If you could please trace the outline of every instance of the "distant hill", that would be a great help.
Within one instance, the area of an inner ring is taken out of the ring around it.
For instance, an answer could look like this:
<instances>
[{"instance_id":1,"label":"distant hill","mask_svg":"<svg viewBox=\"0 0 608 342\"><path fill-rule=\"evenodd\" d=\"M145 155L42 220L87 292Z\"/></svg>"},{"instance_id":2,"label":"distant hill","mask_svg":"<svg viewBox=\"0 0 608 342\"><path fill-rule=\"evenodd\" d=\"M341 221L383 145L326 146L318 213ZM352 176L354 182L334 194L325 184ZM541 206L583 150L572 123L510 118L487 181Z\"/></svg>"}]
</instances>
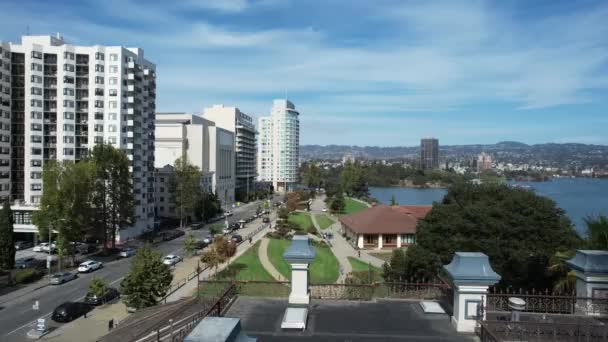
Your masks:
<instances>
[{"instance_id":1,"label":"distant hill","mask_svg":"<svg viewBox=\"0 0 608 342\"><path fill-rule=\"evenodd\" d=\"M505 162L551 165L558 167L576 167L580 168L589 167L604 168L608 167L608 146L571 143L558 144L554 143L537 144L531 145L513 141L506 141L493 144L457 145L440 145L440 160L458 160L466 158L471 158L482 152L490 153L495 160ZM381 160L398 159L417 159L419 154L419 146L406 146L388 147L332 145L323 146L317 145L301 145L300 150L301 158L305 160L315 159L328 160L341 160L345 154L350 153L357 159Z\"/></svg>"}]
</instances>

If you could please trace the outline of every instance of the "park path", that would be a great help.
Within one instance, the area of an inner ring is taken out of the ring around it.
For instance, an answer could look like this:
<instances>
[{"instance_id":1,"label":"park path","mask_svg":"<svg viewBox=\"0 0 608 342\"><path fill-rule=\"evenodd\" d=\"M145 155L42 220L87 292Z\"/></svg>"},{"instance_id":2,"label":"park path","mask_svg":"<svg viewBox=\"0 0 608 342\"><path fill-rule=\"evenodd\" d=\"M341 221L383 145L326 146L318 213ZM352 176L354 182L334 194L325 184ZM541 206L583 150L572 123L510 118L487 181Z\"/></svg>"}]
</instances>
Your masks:
<instances>
[{"instance_id":1,"label":"park path","mask_svg":"<svg viewBox=\"0 0 608 342\"><path fill-rule=\"evenodd\" d=\"M272 263L268 257L268 252L269 238L262 238L258 251L258 256L261 263L264 268L274 279L278 281L282 281L286 280L275 267Z\"/></svg>"}]
</instances>

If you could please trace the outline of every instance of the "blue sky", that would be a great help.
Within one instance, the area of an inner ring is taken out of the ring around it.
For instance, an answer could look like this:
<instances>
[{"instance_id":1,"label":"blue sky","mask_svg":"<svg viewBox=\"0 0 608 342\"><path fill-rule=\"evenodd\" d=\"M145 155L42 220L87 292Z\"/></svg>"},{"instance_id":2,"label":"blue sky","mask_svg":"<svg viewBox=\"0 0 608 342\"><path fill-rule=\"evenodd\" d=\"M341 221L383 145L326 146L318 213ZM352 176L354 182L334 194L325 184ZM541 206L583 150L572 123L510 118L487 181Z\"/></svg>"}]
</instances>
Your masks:
<instances>
[{"instance_id":1,"label":"blue sky","mask_svg":"<svg viewBox=\"0 0 608 342\"><path fill-rule=\"evenodd\" d=\"M505 140L515 140L528 143L569 142L608 144L608 1L454 1L314 0L286 1L282 0L154 1L121 0L81 1L4 1L0 16L0 40L15 41L29 28L30 34L53 34L59 31L69 43L135 46L143 48L147 57L156 63L158 76L157 107L158 111L183 111L200 112L203 107L218 103L233 105L254 116L267 115L273 99L287 95L301 112L301 144L416 145L422 136L437 136L442 144L492 143Z\"/></svg>"}]
</instances>

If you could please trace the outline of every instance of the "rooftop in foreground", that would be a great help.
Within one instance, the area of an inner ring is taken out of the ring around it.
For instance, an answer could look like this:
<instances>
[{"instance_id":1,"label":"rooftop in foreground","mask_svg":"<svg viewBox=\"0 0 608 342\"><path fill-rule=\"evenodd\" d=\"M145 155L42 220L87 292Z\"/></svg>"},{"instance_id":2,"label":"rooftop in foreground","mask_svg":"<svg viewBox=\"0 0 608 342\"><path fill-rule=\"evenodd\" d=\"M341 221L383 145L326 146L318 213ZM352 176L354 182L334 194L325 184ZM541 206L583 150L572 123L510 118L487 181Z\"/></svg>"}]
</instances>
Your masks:
<instances>
[{"instance_id":1,"label":"rooftop in foreground","mask_svg":"<svg viewBox=\"0 0 608 342\"><path fill-rule=\"evenodd\" d=\"M379 300L367 302L338 300L313 300L309 308L308 324L305 331L281 330L280 326L287 304L287 300L247 297L239 296L224 316L240 318L243 330L251 337L257 337L261 341L379 341L475 341L473 335L458 334L452 326L448 314L425 314L420 307L419 301Z\"/></svg>"}]
</instances>

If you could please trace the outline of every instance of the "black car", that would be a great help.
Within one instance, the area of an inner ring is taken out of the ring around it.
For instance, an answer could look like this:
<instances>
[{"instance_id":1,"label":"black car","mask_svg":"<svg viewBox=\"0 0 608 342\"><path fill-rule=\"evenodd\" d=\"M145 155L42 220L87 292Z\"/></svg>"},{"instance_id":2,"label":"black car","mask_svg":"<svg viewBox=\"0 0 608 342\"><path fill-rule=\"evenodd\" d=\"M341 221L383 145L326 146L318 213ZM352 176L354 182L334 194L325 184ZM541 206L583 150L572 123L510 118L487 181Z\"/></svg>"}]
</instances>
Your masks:
<instances>
[{"instance_id":1,"label":"black car","mask_svg":"<svg viewBox=\"0 0 608 342\"><path fill-rule=\"evenodd\" d=\"M191 226L190 226L192 230L197 230L203 228L204 224L202 223L193 223L195 224L191 224Z\"/></svg>"},{"instance_id":2,"label":"black car","mask_svg":"<svg viewBox=\"0 0 608 342\"><path fill-rule=\"evenodd\" d=\"M59 322L69 322L87 313L92 310L92 306L88 304L81 302L65 302L54 309L51 317L54 321Z\"/></svg>"},{"instance_id":3,"label":"black car","mask_svg":"<svg viewBox=\"0 0 608 342\"><path fill-rule=\"evenodd\" d=\"M120 295L118 290L114 288L109 288L105 295L104 295L100 297L97 296L91 292L87 293L87 294L84 300L85 303L91 305L100 305L111 301L114 299L119 297Z\"/></svg>"},{"instance_id":4,"label":"black car","mask_svg":"<svg viewBox=\"0 0 608 342\"><path fill-rule=\"evenodd\" d=\"M270 221L271 220L267 217L264 217L262 221L264 222L262 223L269 223Z\"/></svg>"},{"instance_id":5,"label":"black car","mask_svg":"<svg viewBox=\"0 0 608 342\"><path fill-rule=\"evenodd\" d=\"M202 240L199 240L195 242L195 249L203 249L209 245L210 244Z\"/></svg>"},{"instance_id":6,"label":"black car","mask_svg":"<svg viewBox=\"0 0 608 342\"><path fill-rule=\"evenodd\" d=\"M243 241L243 239L241 235L236 234L231 237L231 240L237 243L239 243Z\"/></svg>"}]
</instances>

